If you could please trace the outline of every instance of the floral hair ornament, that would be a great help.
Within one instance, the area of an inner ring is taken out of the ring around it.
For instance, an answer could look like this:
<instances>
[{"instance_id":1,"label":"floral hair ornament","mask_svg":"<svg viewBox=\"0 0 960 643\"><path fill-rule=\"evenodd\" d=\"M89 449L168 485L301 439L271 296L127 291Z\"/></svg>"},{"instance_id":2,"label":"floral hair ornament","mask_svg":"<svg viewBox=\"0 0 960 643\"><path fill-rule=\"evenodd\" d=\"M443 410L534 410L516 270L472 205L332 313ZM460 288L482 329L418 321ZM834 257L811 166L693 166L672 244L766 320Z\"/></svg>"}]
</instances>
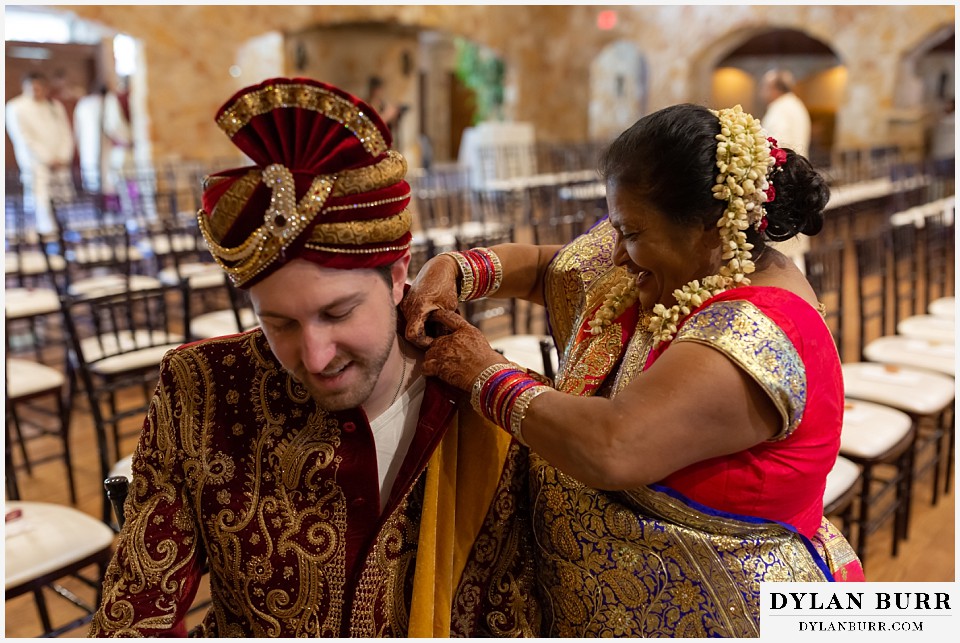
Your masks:
<instances>
[{"instance_id":1,"label":"floral hair ornament","mask_svg":"<svg viewBox=\"0 0 960 643\"><path fill-rule=\"evenodd\" d=\"M782 167L786 161L787 155L786 151L778 147L777 141L772 137L767 137L767 140L770 144L770 154L774 161L771 172L778 172L782 171ZM775 187L768 177L768 186L765 191L766 197L766 203L772 202L776 196ZM754 226L755 230L762 234L766 230L768 223L766 216L763 216Z\"/></svg>"},{"instance_id":2,"label":"floral hair ornament","mask_svg":"<svg viewBox=\"0 0 960 643\"><path fill-rule=\"evenodd\" d=\"M655 344L671 340L677 331L679 323L694 309L710 298L730 288L751 283L748 275L756 270L750 253L754 246L747 241L746 230L751 226L762 226L766 214L763 204L768 201L768 190L772 196L772 187L766 178L781 156L785 161L785 152L776 148L779 153L775 157L771 151L771 144L757 119L737 105L732 108L711 111L720 121L720 132L717 136L716 163L718 174L712 190L715 199L726 201L727 206L717 222L723 250L722 259L726 262L717 274L689 282L672 293L678 303L669 308L659 303L654 306L647 328L654 336ZM617 284L612 289L590 323L591 333L597 334L637 298L624 290L623 286L635 289L631 278L629 283Z\"/></svg>"}]
</instances>

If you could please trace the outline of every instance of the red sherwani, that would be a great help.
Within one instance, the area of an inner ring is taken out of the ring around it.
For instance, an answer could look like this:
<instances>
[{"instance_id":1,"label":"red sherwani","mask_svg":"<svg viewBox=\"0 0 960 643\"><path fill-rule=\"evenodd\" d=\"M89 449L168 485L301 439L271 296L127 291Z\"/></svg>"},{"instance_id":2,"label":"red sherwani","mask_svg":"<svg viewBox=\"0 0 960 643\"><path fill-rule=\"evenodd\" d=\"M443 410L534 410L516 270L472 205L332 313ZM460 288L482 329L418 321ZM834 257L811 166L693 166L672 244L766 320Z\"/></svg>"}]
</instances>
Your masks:
<instances>
[{"instance_id":1,"label":"red sherwani","mask_svg":"<svg viewBox=\"0 0 960 643\"><path fill-rule=\"evenodd\" d=\"M90 636L185 635L184 617L195 595L205 560L209 567L212 604L196 634L211 636L473 636L537 634L539 606L532 598L532 558L526 521L526 452L491 425L483 426L458 393L432 378L425 388L417 429L385 508L381 514L375 445L367 419L360 408L334 413L319 409L306 390L282 369L258 329L244 334L195 343L166 354L159 381L133 461L133 478L125 509L126 521L105 579L103 602L92 623Z\"/></svg>"}]
</instances>

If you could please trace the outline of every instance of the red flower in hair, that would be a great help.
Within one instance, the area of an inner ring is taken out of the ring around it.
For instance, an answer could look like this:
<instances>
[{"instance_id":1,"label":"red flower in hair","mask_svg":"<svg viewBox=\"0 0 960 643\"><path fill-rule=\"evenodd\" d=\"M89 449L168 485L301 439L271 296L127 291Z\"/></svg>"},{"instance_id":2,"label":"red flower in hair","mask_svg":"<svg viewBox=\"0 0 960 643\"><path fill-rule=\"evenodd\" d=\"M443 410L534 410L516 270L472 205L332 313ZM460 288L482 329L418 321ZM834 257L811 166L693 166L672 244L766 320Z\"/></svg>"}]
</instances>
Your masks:
<instances>
[{"instance_id":1,"label":"red flower in hair","mask_svg":"<svg viewBox=\"0 0 960 643\"><path fill-rule=\"evenodd\" d=\"M766 216L764 216L759 223L758 228L758 232L762 234L766 229L768 225L768 221Z\"/></svg>"},{"instance_id":2,"label":"red flower in hair","mask_svg":"<svg viewBox=\"0 0 960 643\"><path fill-rule=\"evenodd\" d=\"M766 138L771 145L770 155L775 159L775 166L779 167L786 162L787 155L785 151L779 148L776 140L772 137ZM768 198L769 202L773 198Z\"/></svg>"}]
</instances>

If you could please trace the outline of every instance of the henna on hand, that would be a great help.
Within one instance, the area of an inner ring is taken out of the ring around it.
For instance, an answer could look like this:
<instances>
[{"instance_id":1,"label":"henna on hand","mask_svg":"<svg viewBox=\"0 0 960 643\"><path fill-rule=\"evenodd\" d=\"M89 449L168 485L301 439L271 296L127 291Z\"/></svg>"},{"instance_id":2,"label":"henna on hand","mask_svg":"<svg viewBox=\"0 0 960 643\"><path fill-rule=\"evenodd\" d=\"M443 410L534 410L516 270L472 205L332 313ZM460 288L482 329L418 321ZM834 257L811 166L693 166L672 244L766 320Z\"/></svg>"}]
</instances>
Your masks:
<instances>
[{"instance_id":1,"label":"henna on hand","mask_svg":"<svg viewBox=\"0 0 960 643\"><path fill-rule=\"evenodd\" d=\"M441 336L434 338L426 353L422 366L423 371L426 375L438 377L452 385L465 391L469 391L476 377L489 365L505 361L502 355L493 349L481 331L470 324L458 314L447 310L435 310L430 316L430 321L435 322L444 330Z\"/></svg>"},{"instance_id":2,"label":"henna on hand","mask_svg":"<svg viewBox=\"0 0 960 643\"><path fill-rule=\"evenodd\" d=\"M449 257L437 256L427 262L420 271L400 304L400 309L406 321L405 338L420 348L428 348L435 339L426 333L426 323L433 311L457 311L459 304L457 286L459 271L456 261Z\"/></svg>"}]
</instances>

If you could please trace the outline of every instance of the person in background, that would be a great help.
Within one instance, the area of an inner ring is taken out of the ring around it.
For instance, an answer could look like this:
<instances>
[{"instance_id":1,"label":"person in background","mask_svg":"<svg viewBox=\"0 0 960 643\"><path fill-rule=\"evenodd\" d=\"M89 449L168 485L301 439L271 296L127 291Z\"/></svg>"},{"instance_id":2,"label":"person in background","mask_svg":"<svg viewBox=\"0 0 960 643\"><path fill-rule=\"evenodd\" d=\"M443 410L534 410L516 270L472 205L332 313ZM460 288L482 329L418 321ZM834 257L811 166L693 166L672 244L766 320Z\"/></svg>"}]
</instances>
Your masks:
<instances>
[{"instance_id":1,"label":"person in background","mask_svg":"<svg viewBox=\"0 0 960 643\"><path fill-rule=\"evenodd\" d=\"M829 190L804 156L772 144L758 121L739 107L717 110L686 104L665 108L641 119L610 144L600 162L610 216L564 247L509 244L439 256L426 263L402 303L409 341L428 348L422 369L470 393L474 408L531 449L531 505L544 636L758 637L761 581L863 580L862 567L847 540L822 514L825 482L839 452L844 400L839 356L813 290L798 268L766 242L820 231ZM454 312L459 302L485 296L516 297L545 304L561 358L554 387L537 382L493 350L481 332ZM428 320L445 330L426 335Z\"/></svg>"},{"instance_id":2,"label":"person in background","mask_svg":"<svg viewBox=\"0 0 960 643\"><path fill-rule=\"evenodd\" d=\"M205 181L199 225L210 251L236 287L247 290L262 326L249 332L189 344L167 353L133 461L131 486L115 556L105 575L103 600L90 628L91 637L186 634L185 618L207 562L212 604L194 634L218 637L416 637L536 635L539 627L538 605L533 595L531 531L523 519L527 484L525 450L470 409L452 387L421 373L422 353L399 337L397 306L406 286L411 237L410 191L404 158L391 148L390 130L367 104L333 86L303 78L275 78L239 91L218 110L216 123L256 165L211 174Z\"/></svg>"},{"instance_id":3,"label":"person in background","mask_svg":"<svg viewBox=\"0 0 960 643\"><path fill-rule=\"evenodd\" d=\"M64 106L58 101L51 98L49 85L45 76L37 72L30 72L24 76L21 94L6 103L6 127L12 143L17 164L19 168L27 207L32 203L37 231L46 232L54 230L56 225L52 209L51 199L71 199L74 194L72 167L75 149L72 129Z\"/></svg>"},{"instance_id":4,"label":"person in background","mask_svg":"<svg viewBox=\"0 0 960 643\"><path fill-rule=\"evenodd\" d=\"M786 69L771 69L762 77L760 89L762 99L767 108L763 116L764 129L783 147L791 149L796 153L808 157L811 140L811 121L809 113L802 100L793 92L795 81L793 74Z\"/></svg>"},{"instance_id":5,"label":"person in background","mask_svg":"<svg viewBox=\"0 0 960 643\"><path fill-rule=\"evenodd\" d=\"M51 98L60 102L64 107L68 117L71 117L78 101L85 93L85 89L83 85L74 81L71 75L63 68L58 68L53 71L50 81L50 94Z\"/></svg>"},{"instance_id":6,"label":"person in background","mask_svg":"<svg viewBox=\"0 0 960 643\"><path fill-rule=\"evenodd\" d=\"M101 84L93 91L79 100L74 111L74 129L80 162L82 185L86 191L117 195L117 179L125 164L132 144L131 128L117 94L109 89L106 84Z\"/></svg>"},{"instance_id":7,"label":"person in background","mask_svg":"<svg viewBox=\"0 0 960 643\"><path fill-rule=\"evenodd\" d=\"M368 80L367 103L374 107L387 125L391 132L395 134L401 117L406 110L404 106L398 105L388 100L385 94L384 81L378 76L371 76Z\"/></svg>"}]
</instances>

